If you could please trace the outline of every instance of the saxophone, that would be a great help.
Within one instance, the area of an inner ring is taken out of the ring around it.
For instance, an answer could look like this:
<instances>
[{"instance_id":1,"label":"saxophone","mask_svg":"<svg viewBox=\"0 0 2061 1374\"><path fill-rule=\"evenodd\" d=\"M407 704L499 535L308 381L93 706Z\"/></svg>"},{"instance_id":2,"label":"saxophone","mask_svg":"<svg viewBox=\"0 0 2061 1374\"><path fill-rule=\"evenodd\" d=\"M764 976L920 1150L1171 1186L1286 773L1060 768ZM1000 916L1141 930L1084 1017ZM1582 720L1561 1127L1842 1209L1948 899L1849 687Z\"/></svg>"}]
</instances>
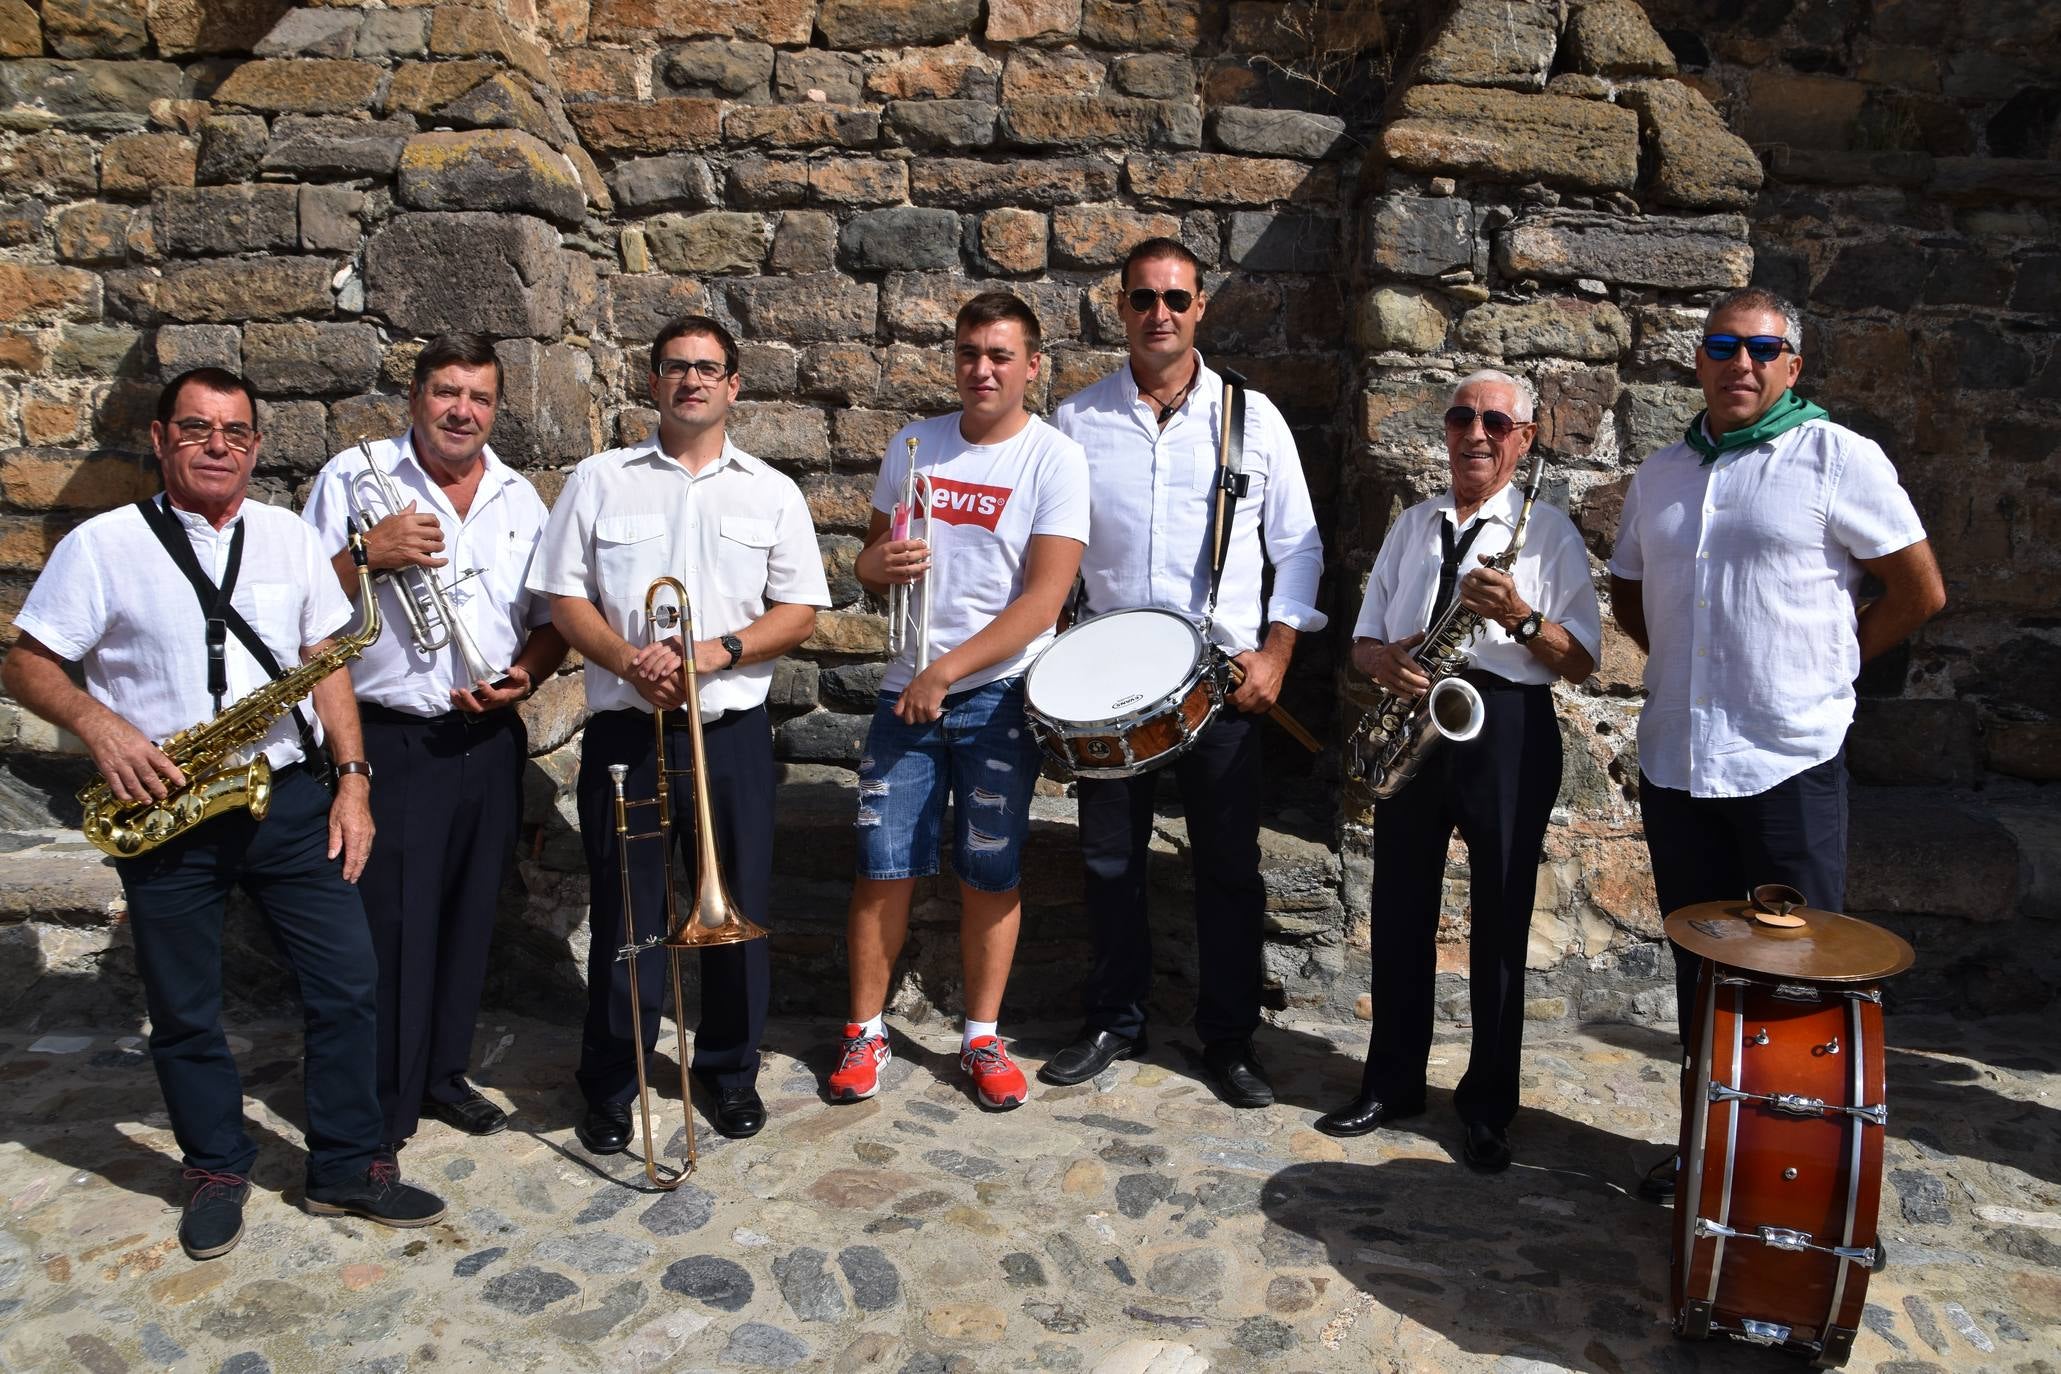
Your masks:
<instances>
[{"instance_id":1,"label":"saxophone","mask_svg":"<svg viewBox=\"0 0 2061 1374\"><path fill-rule=\"evenodd\" d=\"M381 619L361 535L352 527L348 538L359 581L360 626L325 652L241 698L216 717L182 731L158 746L187 779L162 799L127 802L115 798L105 778L97 778L76 794L84 810L83 834L92 845L117 858L131 858L151 850L216 815L239 808L247 809L255 820L263 820L269 809L272 791L271 765L262 751L246 763L224 765L223 760L259 740L325 677L364 651L381 634Z\"/></svg>"},{"instance_id":2,"label":"saxophone","mask_svg":"<svg viewBox=\"0 0 2061 1374\"><path fill-rule=\"evenodd\" d=\"M1349 777L1366 783L1376 800L1390 799L1410 781L1442 739L1462 741L1476 737L1486 715L1479 692L1459 674L1471 663L1469 647L1483 625L1483 617L1462 604L1457 594L1413 654L1414 663L1432 682L1422 697L1407 697L1383 688L1350 739L1346 767ZM1534 455L1520 513L1507 549L1485 561L1484 566L1508 573L1519 555L1543 473L1543 455Z\"/></svg>"}]
</instances>

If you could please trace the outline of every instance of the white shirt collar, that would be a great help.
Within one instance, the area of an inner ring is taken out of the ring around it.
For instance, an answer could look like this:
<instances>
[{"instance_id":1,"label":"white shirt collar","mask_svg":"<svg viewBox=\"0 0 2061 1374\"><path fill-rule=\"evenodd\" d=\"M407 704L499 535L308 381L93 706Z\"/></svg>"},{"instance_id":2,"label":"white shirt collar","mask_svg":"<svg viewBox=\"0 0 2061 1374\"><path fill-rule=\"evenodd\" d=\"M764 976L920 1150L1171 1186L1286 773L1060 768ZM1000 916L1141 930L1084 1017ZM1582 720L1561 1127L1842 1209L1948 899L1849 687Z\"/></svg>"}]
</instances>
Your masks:
<instances>
[{"instance_id":1,"label":"white shirt collar","mask_svg":"<svg viewBox=\"0 0 2061 1374\"><path fill-rule=\"evenodd\" d=\"M387 471L391 473L399 469L404 462L412 463L427 482L435 486L435 479L420 460L413 443L413 424L394 442L387 463ZM494 487L504 487L519 479L516 473L503 462L489 444L483 447L481 455L484 466L481 485L486 486L490 478ZM372 453L372 446L367 445L368 458Z\"/></svg>"},{"instance_id":2,"label":"white shirt collar","mask_svg":"<svg viewBox=\"0 0 2061 1374\"><path fill-rule=\"evenodd\" d=\"M1196 366L1196 373L1176 413L1184 412L1197 398L1216 394L1220 386L1215 381L1215 374L1210 371L1199 350L1190 350ZM1123 397L1128 407L1135 407L1143 394L1139 388L1131 361L1127 355L1124 364L1117 370Z\"/></svg>"},{"instance_id":3,"label":"white shirt collar","mask_svg":"<svg viewBox=\"0 0 2061 1374\"><path fill-rule=\"evenodd\" d=\"M687 474L684 465L663 452L655 433L644 441L625 450L622 460L624 466L639 462L654 461L658 465L676 470L696 479L705 478L728 466L734 466L746 474L756 475L768 470L763 461L736 446L726 434L722 451L712 463L698 474Z\"/></svg>"},{"instance_id":4,"label":"white shirt collar","mask_svg":"<svg viewBox=\"0 0 2061 1374\"><path fill-rule=\"evenodd\" d=\"M1480 519L1496 521L1506 526L1514 528L1517 512L1521 504L1522 494L1516 487L1514 478L1480 506L1475 515ZM1449 487L1431 503L1442 517L1457 516L1457 500Z\"/></svg>"}]
</instances>

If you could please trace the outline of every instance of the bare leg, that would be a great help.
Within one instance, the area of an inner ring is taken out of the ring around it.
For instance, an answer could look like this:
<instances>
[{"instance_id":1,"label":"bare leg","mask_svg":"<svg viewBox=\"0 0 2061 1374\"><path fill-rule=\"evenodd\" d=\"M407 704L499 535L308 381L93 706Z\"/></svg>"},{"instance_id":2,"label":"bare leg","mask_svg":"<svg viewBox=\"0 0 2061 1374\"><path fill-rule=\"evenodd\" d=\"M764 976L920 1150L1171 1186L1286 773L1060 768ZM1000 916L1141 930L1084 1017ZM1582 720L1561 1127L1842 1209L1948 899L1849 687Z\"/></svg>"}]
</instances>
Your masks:
<instances>
[{"instance_id":1,"label":"bare leg","mask_svg":"<svg viewBox=\"0 0 2061 1374\"><path fill-rule=\"evenodd\" d=\"M850 1021L861 1024L883 1011L896 960L905 943L915 882L913 878L884 880L856 878L847 923ZM1015 926L1011 925L1011 944L1013 948Z\"/></svg>"},{"instance_id":2,"label":"bare leg","mask_svg":"<svg viewBox=\"0 0 2061 1374\"><path fill-rule=\"evenodd\" d=\"M968 1020L988 1022L997 1021L1017 942L1021 917L1020 887L999 893L977 890L962 883L961 945L965 993L965 1014Z\"/></svg>"}]
</instances>

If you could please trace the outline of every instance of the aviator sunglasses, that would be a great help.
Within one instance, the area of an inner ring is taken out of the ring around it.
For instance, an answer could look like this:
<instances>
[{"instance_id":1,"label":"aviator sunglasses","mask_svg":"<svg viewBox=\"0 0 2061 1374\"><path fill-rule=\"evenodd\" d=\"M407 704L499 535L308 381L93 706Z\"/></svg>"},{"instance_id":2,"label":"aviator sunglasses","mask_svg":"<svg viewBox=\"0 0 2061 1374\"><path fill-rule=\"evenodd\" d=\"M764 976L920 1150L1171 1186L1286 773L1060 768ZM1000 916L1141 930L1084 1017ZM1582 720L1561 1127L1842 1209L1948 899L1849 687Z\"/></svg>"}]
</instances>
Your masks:
<instances>
[{"instance_id":1,"label":"aviator sunglasses","mask_svg":"<svg viewBox=\"0 0 2061 1374\"><path fill-rule=\"evenodd\" d=\"M1169 289L1163 292L1143 287L1129 289L1125 297L1132 311L1141 315L1149 313L1162 298L1170 313L1177 315L1185 313L1195 302L1195 293L1179 288Z\"/></svg>"},{"instance_id":2,"label":"aviator sunglasses","mask_svg":"<svg viewBox=\"0 0 2061 1374\"><path fill-rule=\"evenodd\" d=\"M1505 439L1521 424L1531 423L1517 421L1505 413L1494 410L1480 410L1464 405L1454 405L1446 411L1443 418L1446 428L1457 433L1464 433L1469 430L1478 416L1485 432L1491 439L1499 441Z\"/></svg>"},{"instance_id":3,"label":"aviator sunglasses","mask_svg":"<svg viewBox=\"0 0 2061 1374\"><path fill-rule=\"evenodd\" d=\"M1701 346L1706 356L1715 361L1727 361L1733 358L1743 344L1752 362L1768 363L1778 358L1789 346L1783 337L1768 335L1744 337L1730 334L1713 334L1702 337Z\"/></svg>"}]
</instances>

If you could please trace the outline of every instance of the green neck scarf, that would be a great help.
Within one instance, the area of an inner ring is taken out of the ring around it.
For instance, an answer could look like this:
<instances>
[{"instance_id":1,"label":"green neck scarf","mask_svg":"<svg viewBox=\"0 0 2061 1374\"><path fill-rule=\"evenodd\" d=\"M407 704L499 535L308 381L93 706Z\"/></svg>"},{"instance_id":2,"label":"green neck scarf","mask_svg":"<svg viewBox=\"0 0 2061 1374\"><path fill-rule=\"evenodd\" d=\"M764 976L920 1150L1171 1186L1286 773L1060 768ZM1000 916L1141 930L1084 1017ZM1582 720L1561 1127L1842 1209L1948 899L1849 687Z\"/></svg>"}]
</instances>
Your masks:
<instances>
[{"instance_id":1,"label":"green neck scarf","mask_svg":"<svg viewBox=\"0 0 2061 1374\"><path fill-rule=\"evenodd\" d=\"M1690 422L1684 440L1701 455L1701 465L1709 465L1723 452L1766 442L1787 431L1814 419L1827 417L1828 411L1789 390L1753 424L1745 428L1727 431L1714 442L1705 434L1705 422L1708 412L1701 412Z\"/></svg>"}]
</instances>

